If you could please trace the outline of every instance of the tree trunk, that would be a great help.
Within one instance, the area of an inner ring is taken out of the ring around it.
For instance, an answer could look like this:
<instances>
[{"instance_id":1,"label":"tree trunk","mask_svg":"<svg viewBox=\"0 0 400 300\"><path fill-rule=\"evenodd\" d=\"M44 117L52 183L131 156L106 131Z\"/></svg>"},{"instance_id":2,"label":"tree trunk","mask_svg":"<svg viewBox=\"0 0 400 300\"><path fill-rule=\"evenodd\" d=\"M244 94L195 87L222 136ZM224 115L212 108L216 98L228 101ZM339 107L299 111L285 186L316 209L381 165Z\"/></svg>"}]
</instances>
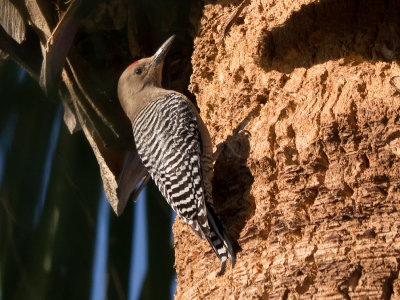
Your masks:
<instances>
[{"instance_id":1,"label":"tree trunk","mask_svg":"<svg viewBox=\"0 0 400 300\"><path fill-rule=\"evenodd\" d=\"M244 8L233 21L228 21L241 1L207 0L205 4L192 59L193 69L190 89L196 96L197 102L215 145L228 140L233 152L226 147L215 163L214 194L216 210L238 249L236 266L218 277L219 263L207 242L201 241L178 217L174 227L178 286L175 299L310 299L400 299L400 293L400 211L400 2L396 0L379 1L299 0L245 0Z\"/></svg>"}]
</instances>

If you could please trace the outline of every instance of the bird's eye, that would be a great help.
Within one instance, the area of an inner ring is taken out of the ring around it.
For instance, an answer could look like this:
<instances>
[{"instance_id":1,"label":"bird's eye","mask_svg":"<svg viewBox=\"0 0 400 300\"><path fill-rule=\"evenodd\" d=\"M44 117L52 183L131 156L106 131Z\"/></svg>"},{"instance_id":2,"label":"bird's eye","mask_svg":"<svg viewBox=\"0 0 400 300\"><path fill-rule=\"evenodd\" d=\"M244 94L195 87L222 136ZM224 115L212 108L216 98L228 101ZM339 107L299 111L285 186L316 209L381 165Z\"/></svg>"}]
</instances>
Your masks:
<instances>
[{"instance_id":1,"label":"bird's eye","mask_svg":"<svg viewBox=\"0 0 400 300\"><path fill-rule=\"evenodd\" d=\"M135 74L139 75L142 74L143 70L142 68L138 68L135 70Z\"/></svg>"}]
</instances>

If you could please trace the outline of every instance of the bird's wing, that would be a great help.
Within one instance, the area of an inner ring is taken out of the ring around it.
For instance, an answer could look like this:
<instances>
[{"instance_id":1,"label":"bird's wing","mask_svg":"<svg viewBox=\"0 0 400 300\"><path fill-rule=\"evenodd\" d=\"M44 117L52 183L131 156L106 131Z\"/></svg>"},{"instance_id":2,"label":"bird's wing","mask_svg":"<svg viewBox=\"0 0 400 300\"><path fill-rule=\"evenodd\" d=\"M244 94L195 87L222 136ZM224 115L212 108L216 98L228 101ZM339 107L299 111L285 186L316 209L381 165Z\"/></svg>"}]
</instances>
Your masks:
<instances>
[{"instance_id":1,"label":"bird's wing","mask_svg":"<svg viewBox=\"0 0 400 300\"><path fill-rule=\"evenodd\" d=\"M200 132L193 108L184 97L178 94L171 93L148 104L139 112L133 124L133 130L135 142L142 161L164 197L177 214L185 220L200 237L204 238L204 234L209 236L209 227L205 202L205 194L202 175L201 162L202 149Z\"/></svg>"}]
</instances>

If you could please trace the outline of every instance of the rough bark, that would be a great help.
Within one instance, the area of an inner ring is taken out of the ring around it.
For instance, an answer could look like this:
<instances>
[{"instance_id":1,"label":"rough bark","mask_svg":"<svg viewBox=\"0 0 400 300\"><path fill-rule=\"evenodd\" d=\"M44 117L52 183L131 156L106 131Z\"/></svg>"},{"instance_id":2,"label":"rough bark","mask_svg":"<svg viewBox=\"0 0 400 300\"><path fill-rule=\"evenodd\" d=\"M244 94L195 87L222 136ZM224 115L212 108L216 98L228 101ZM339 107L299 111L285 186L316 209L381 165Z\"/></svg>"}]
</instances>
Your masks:
<instances>
[{"instance_id":1,"label":"rough bark","mask_svg":"<svg viewBox=\"0 0 400 300\"><path fill-rule=\"evenodd\" d=\"M229 28L224 26L240 1L206 1L192 59L193 69L190 89L194 93L215 145L227 140L242 158L238 158L226 149L215 164L214 191L217 212L239 249L236 266L218 278L219 263L206 241L201 241L178 217L174 225L178 286L175 299L311 299L400 299L400 212L400 3L396 0L381 1L295 0L251 0ZM226 37L221 37L226 27Z\"/></svg>"}]
</instances>

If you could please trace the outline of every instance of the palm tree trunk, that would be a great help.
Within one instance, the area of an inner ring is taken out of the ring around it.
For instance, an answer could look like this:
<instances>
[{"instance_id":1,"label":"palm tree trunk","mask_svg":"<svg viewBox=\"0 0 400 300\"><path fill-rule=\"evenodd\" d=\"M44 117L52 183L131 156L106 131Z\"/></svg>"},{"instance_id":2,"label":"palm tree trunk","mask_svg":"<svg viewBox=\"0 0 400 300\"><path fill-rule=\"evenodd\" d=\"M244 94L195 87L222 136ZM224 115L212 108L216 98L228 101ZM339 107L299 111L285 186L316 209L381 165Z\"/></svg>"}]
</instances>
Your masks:
<instances>
[{"instance_id":1,"label":"palm tree trunk","mask_svg":"<svg viewBox=\"0 0 400 300\"><path fill-rule=\"evenodd\" d=\"M229 233L238 245L237 265L218 278L219 264L208 244L202 241L178 218L174 225L177 279L176 299L387 299L400 297L399 271L400 267L400 164L400 3L396 0L381 1L297 0L292 1L262 0L248 0L243 9L229 24L230 17L241 1L206 0L192 58L193 70L190 89L196 96L197 102L215 145L228 140L234 153L226 148L215 163L214 196L216 209Z\"/></svg>"}]
</instances>

